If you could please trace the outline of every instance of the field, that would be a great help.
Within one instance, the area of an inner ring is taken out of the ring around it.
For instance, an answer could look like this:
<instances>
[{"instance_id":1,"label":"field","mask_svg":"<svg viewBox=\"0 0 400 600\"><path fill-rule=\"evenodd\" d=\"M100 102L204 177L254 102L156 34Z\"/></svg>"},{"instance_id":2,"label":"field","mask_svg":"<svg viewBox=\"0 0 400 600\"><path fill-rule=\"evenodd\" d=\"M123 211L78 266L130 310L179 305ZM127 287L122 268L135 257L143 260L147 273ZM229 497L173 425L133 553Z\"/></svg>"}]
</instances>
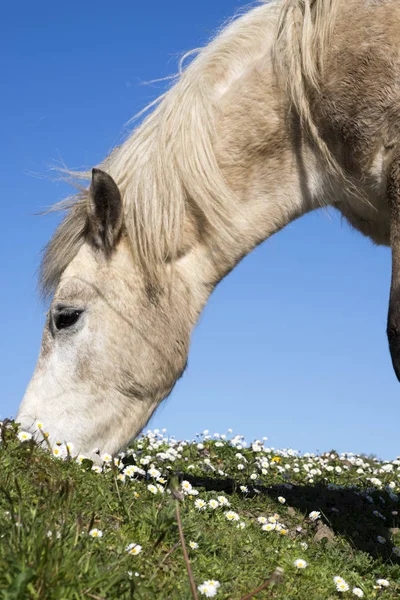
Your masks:
<instances>
[{"instance_id":1,"label":"field","mask_svg":"<svg viewBox=\"0 0 400 600\"><path fill-rule=\"evenodd\" d=\"M60 444L50 451L39 447L11 422L1 424L0 467L0 598L8 600L43 599L55 600L102 599L184 599L213 597L223 599L324 600L355 597L391 599L400 598L400 531L399 527L400 459L386 462L370 457L330 452L319 456L269 448L265 439L246 445L242 437L204 432L192 441L177 441L156 430L146 432L120 457L101 456L101 467L82 457L75 457L73 448Z\"/></svg>"}]
</instances>

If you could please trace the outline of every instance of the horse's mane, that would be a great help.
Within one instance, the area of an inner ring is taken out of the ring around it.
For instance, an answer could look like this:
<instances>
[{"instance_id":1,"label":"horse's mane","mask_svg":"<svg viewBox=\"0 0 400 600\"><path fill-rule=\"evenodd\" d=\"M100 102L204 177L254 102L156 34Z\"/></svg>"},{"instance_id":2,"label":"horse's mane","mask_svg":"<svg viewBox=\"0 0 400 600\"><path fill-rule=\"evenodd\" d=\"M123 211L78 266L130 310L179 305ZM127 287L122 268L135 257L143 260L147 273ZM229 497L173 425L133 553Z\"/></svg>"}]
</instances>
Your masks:
<instances>
[{"instance_id":1,"label":"horse's mane","mask_svg":"<svg viewBox=\"0 0 400 600\"><path fill-rule=\"evenodd\" d=\"M279 0L263 4L231 23L207 46L203 49L182 73L173 87L155 102L156 108L132 134L98 166L111 175L119 186L124 204L124 223L134 254L139 264L150 274L155 272L155 266L178 254L189 198L192 207L201 214L207 224L229 237L230 233L229 213L236 201L235 195L226 183L217 163L214 151L215 126L218 86L223 86L242 64L250 64L259 53L267 28L276 27L278 21L275 58L277 69L287 75L288 93L328 162L333 159L319 136L313 121L303 86L310 83L317 84L317 72L320 67L320 57L329 32L327 24L339 0ZM45 298L53 293L65 268L76 255L85 240L87 225L86 207L88 190L82 188L79 193L53 208L69 210L45 250L40 270L40 289ZM90 171L71 175L84 180L90 180ZM277 9L281 11L277 22Z\"/></svg>"}]
</instances>

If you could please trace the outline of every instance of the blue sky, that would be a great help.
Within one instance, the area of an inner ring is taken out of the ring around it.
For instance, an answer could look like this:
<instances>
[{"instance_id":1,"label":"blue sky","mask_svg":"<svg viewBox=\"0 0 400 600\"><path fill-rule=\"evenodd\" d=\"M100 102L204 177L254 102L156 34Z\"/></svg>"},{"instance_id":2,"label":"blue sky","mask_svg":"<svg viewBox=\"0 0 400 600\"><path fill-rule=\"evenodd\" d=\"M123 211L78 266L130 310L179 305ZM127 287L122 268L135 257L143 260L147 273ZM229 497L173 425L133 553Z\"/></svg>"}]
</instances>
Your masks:
<instances>
[{"instance_id":1,"label":"blue sky","mask_svg":"<svg viewBox=\"0 0 400 600\"><path fill-rule=\"evenodd\" d=\"M390 250L375 247L333 213L318 211L295 222L255 250L219 285L206 307L193 336L188 371L151 422L152 427L165 427L178 437L190 437L205 428L221 433L230 427L250 439L267 435L271 445L310 451L335 449L376 454L385 459L399 455L398 431L400 388L392 370L385 333L390 280ZM82 1L30 3L23 1L3 6L0 26L1 66L0 95L2 187L1 280L0 310L1 320L0 355L2 390L0 416L14 415L34 368L38 353L45 310L37 297L35 276L41 250L56 226L58 216L37 217L33 214L68 195L67 185L54 181L50 166L63 162L71 168L95 166L127 133L126 122L164 89L161 84L143 85L147 81L175 73L179 57L187 50L204 45L218 27L242 5L232 0L126 2Z\"/></svg>"}]
</instances>

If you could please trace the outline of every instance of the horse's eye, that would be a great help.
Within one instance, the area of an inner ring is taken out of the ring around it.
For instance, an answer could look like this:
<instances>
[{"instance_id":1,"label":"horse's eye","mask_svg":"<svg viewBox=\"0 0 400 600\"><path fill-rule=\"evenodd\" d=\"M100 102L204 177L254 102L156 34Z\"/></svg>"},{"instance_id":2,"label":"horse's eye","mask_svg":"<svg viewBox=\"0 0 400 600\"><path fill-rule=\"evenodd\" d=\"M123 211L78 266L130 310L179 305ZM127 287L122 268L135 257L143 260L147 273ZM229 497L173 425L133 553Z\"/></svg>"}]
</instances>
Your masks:
<instances>
[{"instance_id":1,"label":"horse's eye","mask_svg":"<svg viewBox=\"0 0 400 600\"><path fill-rule=\"evenodd\" d=\"M56 329L59 330L64 329L70 327L75 324L78 320L82 312L81 310L71 309L63 309L56 313L53 318Z\"/></svg>"}]
</instances>

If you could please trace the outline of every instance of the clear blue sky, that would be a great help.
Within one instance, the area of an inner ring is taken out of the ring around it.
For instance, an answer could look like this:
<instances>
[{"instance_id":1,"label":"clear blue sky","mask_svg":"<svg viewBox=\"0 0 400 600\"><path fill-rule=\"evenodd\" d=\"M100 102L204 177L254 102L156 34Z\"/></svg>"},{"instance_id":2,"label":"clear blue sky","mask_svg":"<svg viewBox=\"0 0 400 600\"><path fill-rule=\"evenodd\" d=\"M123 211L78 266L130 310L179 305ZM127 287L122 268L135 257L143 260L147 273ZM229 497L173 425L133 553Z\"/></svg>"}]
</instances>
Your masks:
<instances>
[{"instance_id":1,"label":"clear blue sky","mask_svg":"<svg viewBox=\"0 0 400 600\"><path fill-rule=\"evenodd\" d=\"M187 372L150 424L155 427L166 427L178 437L190 437L204 428L220 433L231 427L249 439L266 435L271 445L309 451L334 449L377 454L384 458L394 458L399 452L400 387L392 371L385 333L390 277L390 250L374 247L334 214L317 212L294 223L253 252L218 287L209 302L194 333ZM126 133L125 122L163 90L161 85L142 85L145 81L175 73L179 55L206 42L217 28L241 6L236 0L166 1L141 2L121 0L117 3L70 0L66 3L43 1L34 3L22 1L3 5L0 31L1 195L1 276L0 313L1 417L15 414L37 359L45 309L37 298L35 273L42 248L56 227L58 216L36 217L34 213L69 194L66 185L52 182L49 167L61 160L72 168L95 166Z\"/></svg>"}]
</instances>

